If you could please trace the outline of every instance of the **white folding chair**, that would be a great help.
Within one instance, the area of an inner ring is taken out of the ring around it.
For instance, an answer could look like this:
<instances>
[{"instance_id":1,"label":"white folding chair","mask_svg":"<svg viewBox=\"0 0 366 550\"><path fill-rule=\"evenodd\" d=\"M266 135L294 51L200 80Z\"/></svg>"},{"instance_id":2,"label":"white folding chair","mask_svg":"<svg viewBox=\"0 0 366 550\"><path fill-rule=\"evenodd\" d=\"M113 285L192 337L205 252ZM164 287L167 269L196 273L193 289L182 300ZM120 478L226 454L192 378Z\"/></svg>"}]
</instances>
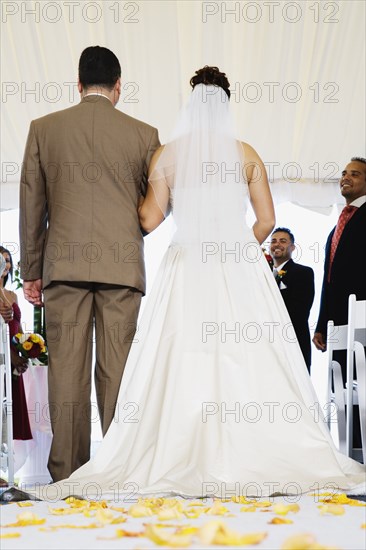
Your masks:
<instances>
[{"instance_id":1,"label":"white folding chair","mask_svg":"<svg viewBox=\"0 0 366 550\"><path fill-rule=\"evenodd\" d=\"M9 487L14 486L14 463L13 440L12 395L12 386L11 382L12 378L11 367L10 347L9 328L0 314L0 397L1 401L0 412L0 443L1 447L0 456L0 464L1 470L8 472L8 483ZM6 418L6 436L5 440L6 448L4 448L3 441L3 412L5 412Z\"/></svg>"},{"instance_id":2,"label":"white folding chair","mask_svg":"<svg viewBox=\"0 0 366 550\"><path fill-rule=\"evenodd\" d=\"M366 335L366 300L358 301L353 293L349 298L348 329L347 354L347 368L346 401L347 412L346 419L346 448L348 456L352 456L357 459L357 450L353 448L353 405L359 405L359 410L361 433L361 438L363 462L366 463L366 362L365 357ZM357 380L355 380L355 371L357 376Z\"/></svg>"},{"instance_id":3,"label":"white folding chair","mask_svg":"<svg viewBox=\"0 0 366 550\"><path fill-rule=\"evenodd\" d=\"M366 334L366 301L356 301L356 295L349 295L348 324L335 326L332 320L328 322L327 335L328 377L328 404L336 406L339 444L339 451L360 461L362 456L366 464L366 377L365 356ZM353 448L353 405L359 405L362 450ZM333 351L346 350L346 366L347 378L345 387L340 364L333 359ZM331 414L328 414L328 426L330 427ZM354 375L356 366L357 380Z\"/></svg>"},{"instance_id":4,"label":"white folding chair","mask_svg":"<svg viewBox=\"0 0 366 550\"><path fill-rule=\"evenodd\" d=\"M329 408L327 417L329 430L333 416L333 412L332 408L335 407L337 419L338 436L339 444L339 450L346 455L346 425L345 392L340 363L333 359L333 351L347 350L348 325L343 325L335 326L333 321L329 321L327 327L327 353L328 375L328 397L327 401Z\"/></svg>"}]
</instances>

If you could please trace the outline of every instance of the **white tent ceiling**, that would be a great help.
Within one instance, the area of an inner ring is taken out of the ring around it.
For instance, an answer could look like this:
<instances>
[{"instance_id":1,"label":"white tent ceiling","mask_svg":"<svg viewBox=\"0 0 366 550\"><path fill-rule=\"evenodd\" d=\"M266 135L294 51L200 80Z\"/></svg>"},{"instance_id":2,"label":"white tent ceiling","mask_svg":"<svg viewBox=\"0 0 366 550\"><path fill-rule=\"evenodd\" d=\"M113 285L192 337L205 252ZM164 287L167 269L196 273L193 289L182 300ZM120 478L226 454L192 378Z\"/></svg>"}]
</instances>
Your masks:
<instances>
[{"instance_id":1,"label":"white tent ceiling","mask_svg":"<svg viewBox=\"0 0 366 550\"><path fill-rule=\"evenodd\" d=\"M190 93L189 80L195 70L206 64L216 65L228 74L233 94L231 103L237 120L239 137L253 145L266 163L277 200L289 199L311 207L326 207L340 199L334 182L352 155L365 156L365 0L319 1L179 1L65 0L51 1L1 0L1 70L2 88L1 111L2 178L1 187L1 209L17 208L21 162L30 120L79 102L76 85L78 58L85 46L100 44L112 49L119 58L122 66L123 92L118 108L159 128L161 141L167 140L180 107Z\"/></svg>"}]
</instances>

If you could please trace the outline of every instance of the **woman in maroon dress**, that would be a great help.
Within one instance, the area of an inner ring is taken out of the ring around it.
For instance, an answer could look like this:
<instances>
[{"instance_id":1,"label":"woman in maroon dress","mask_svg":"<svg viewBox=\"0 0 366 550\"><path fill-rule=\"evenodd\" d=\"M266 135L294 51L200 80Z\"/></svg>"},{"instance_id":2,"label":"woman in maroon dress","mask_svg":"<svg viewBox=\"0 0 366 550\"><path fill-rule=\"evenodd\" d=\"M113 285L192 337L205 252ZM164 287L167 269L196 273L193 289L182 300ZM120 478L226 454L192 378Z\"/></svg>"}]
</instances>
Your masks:
<instances>
[{"instance_id":1,"label":"woman in maroon dress","mask_svg":"<svg viewBox=\"0 0 366 550\"><path fill-rule=\"evenodd\" d=\"M26 399L22 374L26 371L28 364L27 359L21 356L13 345L11 345L11 363L13 375L12 378L13 424L13 439L22 440L27 440L32 439L32 434L29 421ZM12 258L10 252L0 245L0 252L3 256L6 262L6 267L0 278L0 300L6 305L12 307L12 318L7 321L9 325L10 341L16 333L22 332L21 321L21 313L17 301L17 297L15 293L4 288L10 276L12 279L13 267Z\"/></svg>"}]
</instances>

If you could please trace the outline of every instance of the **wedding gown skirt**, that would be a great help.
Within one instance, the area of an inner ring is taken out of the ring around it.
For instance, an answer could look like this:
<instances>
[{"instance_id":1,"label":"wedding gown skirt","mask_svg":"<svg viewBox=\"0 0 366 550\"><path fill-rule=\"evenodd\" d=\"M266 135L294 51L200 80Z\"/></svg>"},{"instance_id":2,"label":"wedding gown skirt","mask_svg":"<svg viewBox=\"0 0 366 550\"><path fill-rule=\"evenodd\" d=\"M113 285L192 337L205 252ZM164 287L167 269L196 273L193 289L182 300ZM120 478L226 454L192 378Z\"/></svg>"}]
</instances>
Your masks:
<instances>
[{"instance_id":1,"label":"wedding gown skirt","mask_svg":"<svg viewBox=\"0 0 366 550\"><path fill-rule=\"evenodd\" d=\"M246 228L241 240L231 244L206 242L200 247L173 241L165 255L138 327L125 370L114 420L94 457L66 480L44 488L39 497L53 499L74 495L92 498L101 497L120 498L124 496L174 494L196 497L208 495L225 497L233 494L263 496L279 493L296 494L324 488L347 491L364 482L364 466L339 453L332 441L298 345L295 340L288 314L276 283L251 229Z\"/></svg>"}]
</instances>

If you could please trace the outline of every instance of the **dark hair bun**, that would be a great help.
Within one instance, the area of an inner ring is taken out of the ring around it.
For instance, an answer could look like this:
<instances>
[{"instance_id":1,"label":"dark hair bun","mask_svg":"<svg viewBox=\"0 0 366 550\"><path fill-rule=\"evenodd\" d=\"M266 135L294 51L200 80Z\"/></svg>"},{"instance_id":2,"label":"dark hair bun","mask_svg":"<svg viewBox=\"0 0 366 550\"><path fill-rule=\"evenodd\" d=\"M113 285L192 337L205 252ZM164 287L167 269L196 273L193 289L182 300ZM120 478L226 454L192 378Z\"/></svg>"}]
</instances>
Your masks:
<instances>
[{"instance_id":1,"label":"dark hair bun","mask_svg":"<svg viewBox=\"0 0 366 550\"><path fill-rule=\"evenodd\" d=\"M230 84L227 78L225 73L221 72L218 67L210 66L205 65L203 68L196 71L194 76L191 78L190 83L193 89L197 84L212 85L219 86L225 91L230 99L230 89L229 91Z\"/></svg>"}]
</instances>

